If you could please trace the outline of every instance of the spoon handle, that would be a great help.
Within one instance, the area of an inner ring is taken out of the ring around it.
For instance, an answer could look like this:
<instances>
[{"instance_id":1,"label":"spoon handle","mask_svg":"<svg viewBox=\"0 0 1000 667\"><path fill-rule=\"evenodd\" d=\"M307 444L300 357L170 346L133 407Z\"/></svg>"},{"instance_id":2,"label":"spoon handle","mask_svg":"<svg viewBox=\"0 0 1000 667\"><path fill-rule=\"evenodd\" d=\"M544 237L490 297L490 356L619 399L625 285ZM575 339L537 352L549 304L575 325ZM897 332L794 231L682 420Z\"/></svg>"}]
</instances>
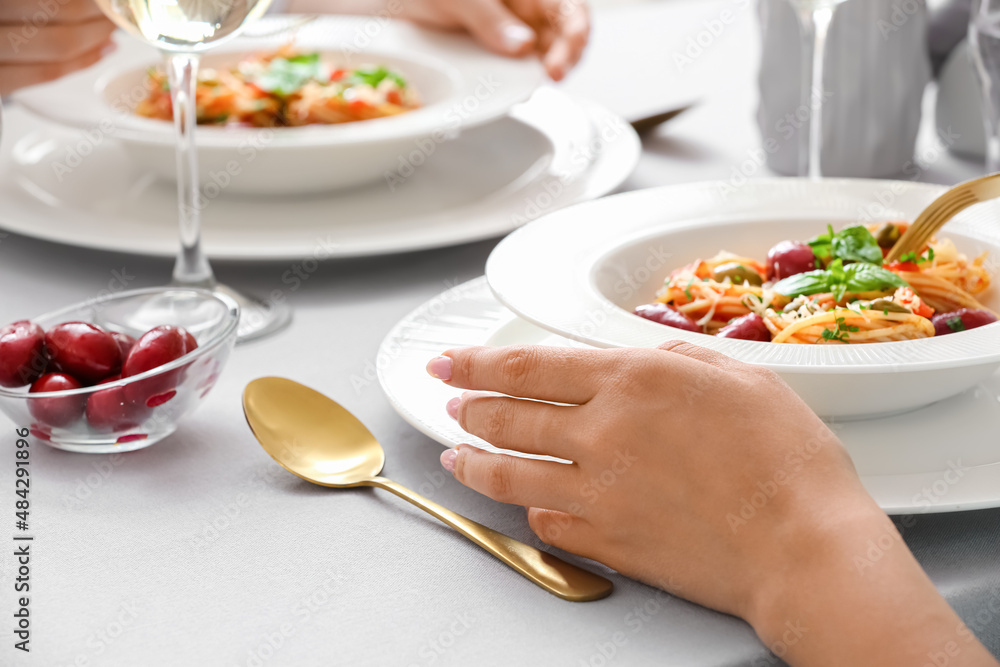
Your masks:
<instances>
[{"instance_id":1,"label":"spoon handle","mask_svg":"<svg viewBox=\"0 0 1000 667\"><path fill-rule=\"evenodd\" d=\"M597 600L607 596L613 591L613 583L609 580L566 562L555 556L532 547L491 529L454 512L384 477L377 477L370 480L369 485L387 490L431 514L510 566L528 579L562 599L579 602Z\"/></svg>"}]
</instances>

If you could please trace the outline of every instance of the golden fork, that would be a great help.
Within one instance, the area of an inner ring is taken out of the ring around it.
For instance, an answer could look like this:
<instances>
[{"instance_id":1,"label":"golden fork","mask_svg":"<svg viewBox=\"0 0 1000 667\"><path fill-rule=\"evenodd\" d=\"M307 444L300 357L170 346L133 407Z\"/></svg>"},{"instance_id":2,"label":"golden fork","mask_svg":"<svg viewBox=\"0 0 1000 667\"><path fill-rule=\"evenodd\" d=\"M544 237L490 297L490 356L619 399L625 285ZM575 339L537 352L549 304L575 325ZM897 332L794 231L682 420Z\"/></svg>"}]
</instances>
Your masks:
<instances>
[{"instance_id":1,"label":"golden fork","mask_svg":"<svg viewBox=\"0 0 1000 667\"><path fill-rule=\"evenodd\" d=\"M919 253L932 236L957 214L974 204L1000 197L1000 173L996 173L959 184L942 194L926 208L922 212L895 244L886 257L886 262L897 261L909 252Z\"/></svg>"}]
</instances>

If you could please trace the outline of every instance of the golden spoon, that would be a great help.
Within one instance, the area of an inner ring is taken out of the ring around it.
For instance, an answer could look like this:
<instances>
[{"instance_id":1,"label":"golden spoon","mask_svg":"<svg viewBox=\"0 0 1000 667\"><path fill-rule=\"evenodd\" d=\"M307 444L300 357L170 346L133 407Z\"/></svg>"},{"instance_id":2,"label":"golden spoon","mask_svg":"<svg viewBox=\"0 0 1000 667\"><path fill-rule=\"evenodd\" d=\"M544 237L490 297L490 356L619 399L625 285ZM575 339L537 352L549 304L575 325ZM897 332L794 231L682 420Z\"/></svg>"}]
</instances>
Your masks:
<instances>
[{"instance_id":1,"label":"golden spoon","mask_svg":"<svg viewBox=\"0 0 1000 667\"><path fill-rule=\"evenodd\" d=\"M438 518L543 588L563 599L582 602L604 598L612 592L612 582L551 555L515 540L449 510L380 475L385 459L384 452L377 440L353 414L325 395L288 379L267 376L253 381L245 388L243 399L244 413L254 435L268 454L291 473L319 485L337 488L369 486L387 490Z\"/></svg>"}]
</instances>

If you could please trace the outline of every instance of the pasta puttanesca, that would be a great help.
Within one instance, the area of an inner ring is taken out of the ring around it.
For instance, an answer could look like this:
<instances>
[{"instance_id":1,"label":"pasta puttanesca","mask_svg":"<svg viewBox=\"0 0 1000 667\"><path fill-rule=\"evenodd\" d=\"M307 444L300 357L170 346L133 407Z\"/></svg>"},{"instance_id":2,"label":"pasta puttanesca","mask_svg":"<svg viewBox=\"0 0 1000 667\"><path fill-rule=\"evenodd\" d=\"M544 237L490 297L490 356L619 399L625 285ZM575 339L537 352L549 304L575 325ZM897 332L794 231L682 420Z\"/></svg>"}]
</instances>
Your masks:
<instances>
[{"instance_id":1,"label":"pasta puttanesca","mask_svg":"<svg viewBox=\"0 0 1000 667\"><path fill-rule=\"evenodd\" d=\"M203 68L199 74L196 90L197 123L204 125L234 125L254 127L302 126L316 124L336 124L398 115L420 107L419 96L401 75L382 66L343 68L324 62L319 53L299 53L289 44L273 52L251 56L228 68ZM145 117L172 120L172 105L166 73L152 68L147 75L148 95L137 105L136 113Z\"/></svg>"},{"instance_id":2,"label":"pasta puttanesca","mask_svg":"<svg viewBox=\"0 0 1000 667\"><path fill-rule=\"evenodd\" d=\"M832 230L807 242L783 242L770 251L767 263L723 251L709 259L699 259L670 273L655 303L635 309L640 316L677 327L677 313L683 316L679 327L711 335L794 344L848 344L897 341L942 335L992 323L997 317L975 297L989 289L992 280L985 264L986 254L970 260L948 239L932 239L919 255L913 252L902 261L885 264L884 257L905 229L906 223L887 223L881 226L851 227L836 233ZM781 253L791 253L783 263Z\"/></svg>"}]
</instances>

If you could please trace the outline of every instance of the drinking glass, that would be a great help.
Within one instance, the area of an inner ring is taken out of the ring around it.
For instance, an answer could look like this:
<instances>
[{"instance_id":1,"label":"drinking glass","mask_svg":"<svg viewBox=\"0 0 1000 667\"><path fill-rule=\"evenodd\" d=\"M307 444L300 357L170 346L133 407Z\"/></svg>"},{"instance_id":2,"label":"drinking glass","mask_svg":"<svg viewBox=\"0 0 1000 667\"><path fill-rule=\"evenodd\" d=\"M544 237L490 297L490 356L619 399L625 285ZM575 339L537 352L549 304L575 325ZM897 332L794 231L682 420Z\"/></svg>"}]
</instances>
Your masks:
<instances>
[{"instance_id":1,"label":"drinking glass","mask_svg":"<svg viewBox=\"0 0 1000 667\"><path fill-rule=\"evenodd\" d=\"M973 0L969 28L969 44L971 57L976 69L981 91L983 117L986 140L986 170L991 173L1000 171L1000 0Z\"/></svg>"},{"instance_id":2,"label":"drinking glass","mask_svg":"<svg viewBox=\"0 0 1000 667\"><path fill-rule=\"evenodd\" d=\"M789 0L800 21L802 45L801 86L802 106L810 110L809 129L808 133L799 132L799 175L809 177L815 180L821 178L822 132L822 116L825 49L829 27L835 7L846 0Z\"/></svg>"},{"instance_id":3,"label":"drinking glass","mask_svg":"<svg viewBox=\"0 0 1000 667\"><path fill-rule=\"evenodd\" d=\"M201 210L197 204L199 181L195 136L196 116L195 94L200 54L224 41L231 39L264 13L272 0L95 0L106 15L130 34L155 47L163 54L169 82L175 128L177 133L177 181L180 236L180 249L174 270L172 284L187 287L200 287L222 292L236 300L242 308L237 341L242 342L273 334L290 320L290 311L284 303L265 302L217 283L210 265L202 251L200 242ZM144 315L154 327L157 323L156 306L152 304Z\"/></svg>"}]
</instances>

